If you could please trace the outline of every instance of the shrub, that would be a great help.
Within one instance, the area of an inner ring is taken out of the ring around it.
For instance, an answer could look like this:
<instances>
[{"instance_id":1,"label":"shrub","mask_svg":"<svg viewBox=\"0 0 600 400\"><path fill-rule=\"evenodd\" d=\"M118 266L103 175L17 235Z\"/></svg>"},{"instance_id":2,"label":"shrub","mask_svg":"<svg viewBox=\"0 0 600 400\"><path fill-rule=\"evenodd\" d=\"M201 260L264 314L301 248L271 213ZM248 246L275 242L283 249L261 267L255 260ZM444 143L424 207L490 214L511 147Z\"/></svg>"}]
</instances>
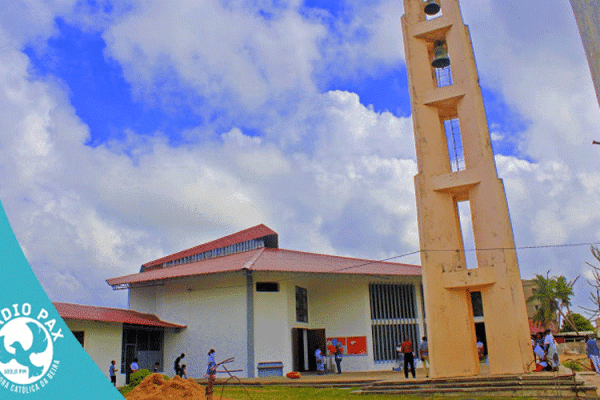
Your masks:
<instances>
[{"instance_id":1,"label":"shrub","mask_svg":"<svg viewBox=\"0 0 600 400\"><path fill-rule=\"evenodd\" d=\"M146 377L147 376L151 374L151 373L152 372L147 369L141 369L130 375L130 381L129 386L134 387L140 384Z\"/></svg>"},{"instance_id":2,"label":"shrub","mask_svg":"<svg viewBox=\"0 0 600 400\"><path fill-rule=\"evenodd\" d=\"M581 365L581 364L576 361L572 360L567 360L562 363L565 367L566 367L570 369L574 372L577 372L582 370L583 369Z\"/></svg>"}]
</instances>

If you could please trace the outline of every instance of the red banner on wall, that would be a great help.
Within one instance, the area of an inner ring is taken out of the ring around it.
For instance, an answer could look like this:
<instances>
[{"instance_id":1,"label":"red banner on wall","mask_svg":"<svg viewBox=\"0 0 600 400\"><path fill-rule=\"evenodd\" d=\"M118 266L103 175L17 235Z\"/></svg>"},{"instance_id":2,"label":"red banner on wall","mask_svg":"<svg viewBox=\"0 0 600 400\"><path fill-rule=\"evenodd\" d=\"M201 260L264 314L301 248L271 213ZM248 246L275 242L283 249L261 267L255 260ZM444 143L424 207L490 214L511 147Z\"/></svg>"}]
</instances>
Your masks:
<instances>
[{"instance_id":1,"label":"red banner on wall","mask_svg":"<svg viewBox=\"0 0 600 400\"><path fill-rule=\"evenodd\" d=\"M358 336L354 337L346 337L347 345L347 354L366 355L367 353L367 343L366 336Z\"/></svg>"},{"instance_id":2,"label":"red banner on wall","mask_svg":"<svg viewBox=\"0 0 600 400\"><path fill-rule=\"evenodd\" d=\"M350 355L367 355L367 343L366 336L355 336L353 337L341 337L327 338L327 348L329 354L335 354L337 344L341 342L343 349L343 354Z\"/></svg>"}]
</instances>

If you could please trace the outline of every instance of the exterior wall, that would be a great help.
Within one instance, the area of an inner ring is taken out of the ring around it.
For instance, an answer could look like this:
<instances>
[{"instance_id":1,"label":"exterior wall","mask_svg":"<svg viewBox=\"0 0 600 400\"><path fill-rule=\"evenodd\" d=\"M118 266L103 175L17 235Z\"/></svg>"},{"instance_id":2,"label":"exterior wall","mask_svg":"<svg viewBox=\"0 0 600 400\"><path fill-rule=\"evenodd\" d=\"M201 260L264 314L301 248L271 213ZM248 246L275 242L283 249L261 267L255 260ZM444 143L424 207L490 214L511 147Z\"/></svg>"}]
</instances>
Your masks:
<instances>
[{"instance_id":1,"label":"exterior wall","mask_svg":"<svg viewBox=\"0 0 600 400\"><path fill-rule=\"evenodd\" d=\"M88 354L98 366L110 381L108 370L112 359L116 361L116 368L120 370L121 358L122 324L82 320L65 319L65 322L71 331L84 331L84 348ZM117 386L121 386L125 385L125 375L118 371L117 376Z\"/></svg>"},{"instance_id":2,"label":"exterior wall","mask_svg":"<svg viewBox=\"0 0 600 400\"><path fill-rule=\"evenodd\" d=\"M300 278L293 278L293 274L261 273L254 275L254 281L275 282L280 283L280 291L276 293L255 293L254 301L255 313L255 364L266 361L282 361L284 374L293 369L292 328L313 329L325 329L326 337L338 337L367 336L367 355L345 355L342 362L342 371L360 371L389 370L392 366L396 366L395 362L386 362L374 363L369 292L369 283L381 282L381 278L356 275L313 274ZM296 322L295 286L306 288L308 292L308 323ZM385 283L414 283L418 307L419 332L422 337L424 332L420 293L421 277L408 278L404 277L389 277ZM330 366L335 369L334 360L328 360Z\"/></svg>"},{"instance_id":3,"label":"exterior wall","mask_svg":"<svg viewBox=\"0 0 600 400\"><path fill-rule=\"evenodd\" d=\"M254 342L255 364L255 376L258 376L257 364L262 362L279 361L283 363L284 374L292 370L292 362L291 325L288 317L291 298L289 293L294 293L294 284L289 282L289 275L268 273L257 273L253 275L254 305ZM256 282L279 282L279 292L256 292ZM295 293L292 305L295 307Z\"/></svg>"},{"instance_id":4,"label":"exterior wall","mask_svg":"<svg viewBox=\"0 0 600 400\"><path fill-rule=\"evenodd\" d=\"M342 361L342 371L363 371L377 369L373 361L369 292L369 280L364 277L337 276L332 278L320 279L312 284L309 291L309 319L315 327L325 328L327 337L367 336L367 355L357 355L345 356Z\"/></svg>"},{"instance_id":5,"label":"exterior wall","mask_svg":"<svg viewBox=\"0 0 600 400\"><path fill-rule=\"evenodd\" d=\"M217 361L234 356L235 362L227 365L228 369L243 369L235 374L240 377L258 376L258 364L262 362L282 361L284 374L293 369L292 328L315 329L324 329L327 337L367 336L367 355L345 356L342 363L343 371L389 370L393 362L374 363L370 312L369 283L381 282L381 278L358 275L308 274L303 275L271 272L252 272L253 335L247 335L246 276L242 273L211 275L173 281L162 286L130 289L130 305L138 311L154 313L163 320L188 326L180 331L166 330L164 348L164 372L173 376L172 363L179 354L185 352L188 376L199 378L205 374L207 350L214 348L217 353ZM295 286L306 288L308 297L308 323L296 322ZM420 293L421 277L387 277L386 283L413 283L416 289L420 328L420 336L424 335ZM256 282L279 282L279 292L256 292ZM248 338L254 342L250 347L250 357L254 359L252 372L248 371ZM156 301L154 306L144 296L154 297Z\"/></svg>"},{"instance_id":6,"label":"exterior wall","mask_svg":"<svg viewBox=\"0 0 600 400\"><path fill-rule=\"evenodd\" d=\"M130 289L130 304L141 307L136 311L151 312L144 296L151 295L155 290L155 314L162 320L188 326L180 331L170 329L165 331L164 350L164 373L173 377L174 373L172 366L176 357L183 352L186 356L183 361L187 366L188 377L201 377L205 374L207 354L210 348L215 348L217 361L230 357L235 357L235 362L228 365L228 369L246 369L247 359L246 279L244 275L240 273L209 275L167 282L164 286L149 288ZM245 377L245 371L238 374Z\"/></svg>"},{"instance_id":7,"label":"exterior wall","mask_svg":"<svg viewBox=\"0 0 600 400\"><path fill-rule=\"evenodd\" d=\"M129 290L128 295L128 308L134 310L144 313L155 314L156 316L156 306L157 300L156 298L158 286L150 286L146 287L140 287L133 290Z\"/></svg>"}]
</instances>

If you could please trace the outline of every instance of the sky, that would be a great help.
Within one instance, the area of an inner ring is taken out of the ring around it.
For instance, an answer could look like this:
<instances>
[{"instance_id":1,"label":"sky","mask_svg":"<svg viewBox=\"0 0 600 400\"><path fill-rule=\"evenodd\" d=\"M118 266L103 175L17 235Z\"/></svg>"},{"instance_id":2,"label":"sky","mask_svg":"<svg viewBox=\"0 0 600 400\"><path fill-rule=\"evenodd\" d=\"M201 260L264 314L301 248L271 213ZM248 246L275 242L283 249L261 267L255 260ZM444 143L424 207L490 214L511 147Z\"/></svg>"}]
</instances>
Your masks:
<instances>
[{"instance_id":1,"label":"sky","mask_svg":"<svg viewBox=\"0 0 600 400\"><path fill-rule=\"evenodd\" d=\"M138 272L142 263L263 223L279 233L279 247L302 251L419 264L419 249L414 182L417 169L400 19L404 8L401 0L234 0L206 1L12 0L0 10L0 199L16 236L32 268L51 300L114 307L127 307L127 291L113 291L105 279ZM590 263L600 265L591 255L589 243L600 243L600 147L590 143L600 139L600 112L576 23L568 0L461 1L462 17L470 29L499 177L504 180L522 278L529 279L538 274L579 278L575 285L574 312L589 304Z\"/></svg>"}]
</instances>

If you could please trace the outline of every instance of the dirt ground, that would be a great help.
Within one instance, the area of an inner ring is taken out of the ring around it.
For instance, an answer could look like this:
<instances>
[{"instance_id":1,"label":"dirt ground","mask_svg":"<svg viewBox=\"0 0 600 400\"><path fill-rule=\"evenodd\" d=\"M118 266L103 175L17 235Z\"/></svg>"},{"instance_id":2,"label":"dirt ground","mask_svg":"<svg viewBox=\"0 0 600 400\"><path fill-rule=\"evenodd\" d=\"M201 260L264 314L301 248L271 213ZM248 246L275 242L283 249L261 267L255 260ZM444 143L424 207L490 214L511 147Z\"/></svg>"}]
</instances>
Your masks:
<instances>
[{"instance_id":1,"label":"dirt ground","mask_svg":"<svg viewBox=\"0 0 600 400\"><path fill-rule=\"evenodd\" d=\"M167 381L161 373L156 373L147 376L141 383L124 397L128 400L164 400L187 399L205 399L205 387L197 383L193 378L183 379L177 375ZM232 400L224 398L222 400Z\"/></svg>"}]
</instances>

